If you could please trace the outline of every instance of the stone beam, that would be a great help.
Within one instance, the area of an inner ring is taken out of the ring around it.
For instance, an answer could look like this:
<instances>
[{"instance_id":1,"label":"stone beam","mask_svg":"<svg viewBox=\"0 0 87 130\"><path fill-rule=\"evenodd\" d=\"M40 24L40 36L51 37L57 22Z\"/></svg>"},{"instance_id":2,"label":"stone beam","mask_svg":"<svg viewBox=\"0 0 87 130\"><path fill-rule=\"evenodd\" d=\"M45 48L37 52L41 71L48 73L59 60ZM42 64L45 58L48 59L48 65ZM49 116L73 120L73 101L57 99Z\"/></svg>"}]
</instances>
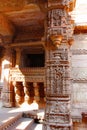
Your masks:
<instances>
[{"instance_id":1,"label":"stone beam","mask_svg":"<svg viewBox=\"0 0 87 130\"><path fill-rule=\"evenodd\" d=\"M0 35L2 39L3 39L1 43L3 44L4 43L8 43L12 41L12 37L13 37L15 29L14 28L12 24L6 17L6 16L1 13L0 14Z\"/></svg>"}]
</instances>

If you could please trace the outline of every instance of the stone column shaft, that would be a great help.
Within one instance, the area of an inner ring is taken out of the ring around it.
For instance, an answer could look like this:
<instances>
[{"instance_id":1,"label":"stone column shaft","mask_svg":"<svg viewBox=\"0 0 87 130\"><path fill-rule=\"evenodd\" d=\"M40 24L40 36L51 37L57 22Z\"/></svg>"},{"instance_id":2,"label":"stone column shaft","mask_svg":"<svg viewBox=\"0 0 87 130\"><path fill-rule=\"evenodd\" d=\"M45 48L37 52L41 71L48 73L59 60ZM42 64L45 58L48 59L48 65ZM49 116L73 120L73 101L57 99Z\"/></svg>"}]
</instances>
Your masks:
<instances>
[{"instance_id":1,"label":"stone column shaft","mask_svg":"<svg viewBox=\"0 0 87 130\"><path fill-rule=\"evenodd\" d=\"M13 85L14 85L15 97L15 102L16 106L20 106L21 102L22 102L21 91L21 87L18 83L17 85L17 82L14 82Z\"/></svg>"}]
</instances>

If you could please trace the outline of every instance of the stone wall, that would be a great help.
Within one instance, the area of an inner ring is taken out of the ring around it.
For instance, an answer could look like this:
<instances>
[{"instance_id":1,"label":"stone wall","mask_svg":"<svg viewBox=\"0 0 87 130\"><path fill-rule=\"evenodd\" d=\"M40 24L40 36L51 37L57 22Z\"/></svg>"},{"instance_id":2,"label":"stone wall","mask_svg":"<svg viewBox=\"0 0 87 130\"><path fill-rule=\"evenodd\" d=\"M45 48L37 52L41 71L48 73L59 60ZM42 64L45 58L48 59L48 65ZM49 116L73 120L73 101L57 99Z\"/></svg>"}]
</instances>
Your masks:
<instances>
[{"instance_id":1,"label":"stone wall","mask_svg":"<svg viewBox=\"0 0 87 130\"><path fill-rule=\"evenodd\" d=\"M74 44L73 44L71 49L72 53L72 80L73 78L72 83L73 81L72 90L72 107L75 108L87 109L87 34L78 34L80 35L75 35L74 38L75 42L74 40Z\"/></svg>"}]
</instances>

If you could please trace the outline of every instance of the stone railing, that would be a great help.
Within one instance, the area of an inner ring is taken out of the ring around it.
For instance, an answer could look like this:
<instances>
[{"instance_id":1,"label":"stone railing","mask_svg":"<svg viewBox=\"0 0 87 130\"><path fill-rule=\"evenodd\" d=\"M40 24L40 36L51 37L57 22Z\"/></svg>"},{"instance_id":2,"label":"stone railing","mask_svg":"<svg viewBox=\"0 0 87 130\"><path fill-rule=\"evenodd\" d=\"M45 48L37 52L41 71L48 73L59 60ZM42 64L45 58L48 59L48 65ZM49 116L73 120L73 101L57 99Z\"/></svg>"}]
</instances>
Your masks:
<instances>
[{"instance_id":1,"label":"stone railing","mask_svg":"<svg viewBox=\"0 0 87 130\"><path fill-rule=\"evenodd\" d=\"M43 67L39 68L14 68L10 69L10 74L9 81L22 81L35 82L45 82L45 68Z\"/></svg>"}]
</instances>

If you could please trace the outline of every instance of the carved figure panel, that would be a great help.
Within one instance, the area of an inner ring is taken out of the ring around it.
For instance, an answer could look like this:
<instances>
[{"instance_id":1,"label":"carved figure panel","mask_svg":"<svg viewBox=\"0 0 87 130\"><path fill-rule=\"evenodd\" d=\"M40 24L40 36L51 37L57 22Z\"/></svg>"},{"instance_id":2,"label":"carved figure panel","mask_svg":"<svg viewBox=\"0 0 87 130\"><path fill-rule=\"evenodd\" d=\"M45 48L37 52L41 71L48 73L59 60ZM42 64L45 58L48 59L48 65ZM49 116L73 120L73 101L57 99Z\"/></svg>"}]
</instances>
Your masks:
<instances>
[{"instance_id":1,"label":"carved figure panel","mask_svg":"<svg viewBox=\"0 0 87 130\"><path fill-rule=\"evenodd\" d=\"M61 25L62 27L62 23L61 20L62 22L62 17L64 17L66 22L66 20L67 19L63 16L67 14L62 10L60 9L52 9L54 10L48 11L48 20L47 24L48 28L47 30L48 36L54 34L61 34L62 32L62 30ZM64 25L63 24L63 26L64 26Z\"/></svg>"},{"instance_id":2,"label":"carved figure panel","mask_svg":"<svg viewBox=\"0 0 87 130\"><path fill-rule=\"evenodd\" d=\"M59 10L58 9L54 9L56 10L49 11L48 16L48 27L53 27L62 25L61 24L61 16L59 14Z\"/></svg>"},{"instance_id":3,"label":"carved figure panel","mask_svg":"<svg viewBox=\"0 0 87 130\"><path fill-rule=\"evenodd\" d=\"M50 114L49 119L50 117L50 122L54 122L54 124L57 123L64 123L62 124L66 123L69 123L69 115L64 116L62 115L54 115Z\"/></svg>"}]
</instances>

